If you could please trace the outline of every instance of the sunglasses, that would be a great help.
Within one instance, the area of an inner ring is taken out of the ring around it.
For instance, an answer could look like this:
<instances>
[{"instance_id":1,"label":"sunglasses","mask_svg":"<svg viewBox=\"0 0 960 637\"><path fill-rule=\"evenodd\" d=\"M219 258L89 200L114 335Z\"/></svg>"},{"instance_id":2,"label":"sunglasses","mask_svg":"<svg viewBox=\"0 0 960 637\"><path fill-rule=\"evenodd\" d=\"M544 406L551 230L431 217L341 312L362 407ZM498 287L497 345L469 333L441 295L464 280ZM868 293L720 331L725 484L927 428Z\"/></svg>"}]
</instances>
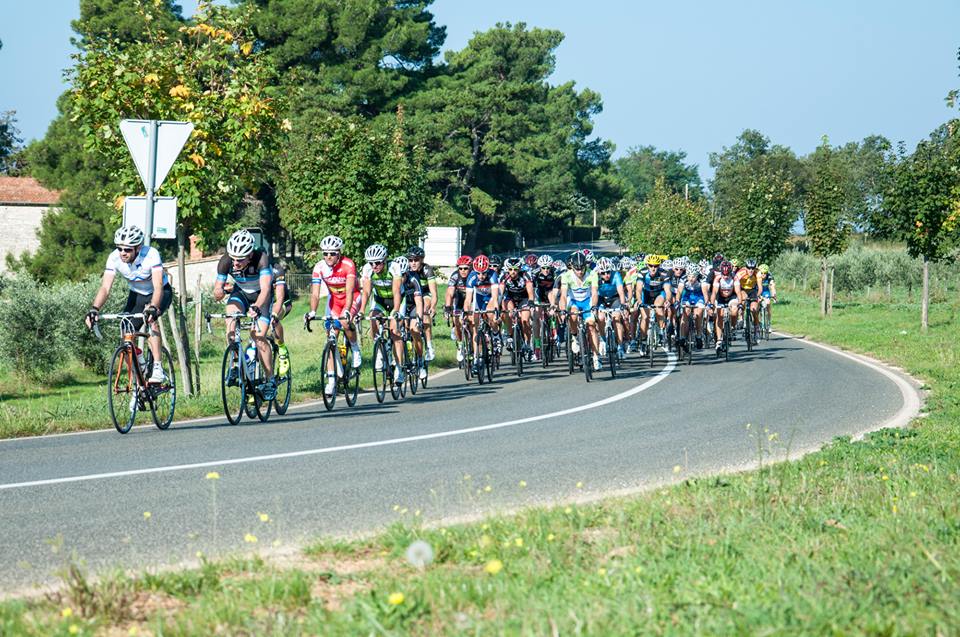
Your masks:
<instances>
[{"instance_id":1,"label":"sunglasses","mask_svg":"<svg viewBox=\"0 0 960 637\"><path fill-rule=\"evenodd\" d=\"M322 253L324 257L331 256L338 256L341 254L338 252L328 252L326 251Z\"/></svg>"},{"instance_id":2,"label":"sunglasses","mask_svg":"<svg viewBox=\"0 0 960 637\"><path fill-rule=\"evenodd\" d=\"M384 265L385 262L381 260L379 261L371 261L370 264L374 267Z\"/></svg>"},{"instance_id":3,"label":"sunglasses","mask_svg":"<svg viewBox=\"0 0 960 637\"><path fill-rule=\"evenodd\" d=\"M461 271L467 271L471 270L471 267L469 266L458 266L458 268L457 269Z\"/></svg>"},{"instance_id":4,"label":"sunglasses","mask_svg":"<svg viewBox=\"0 0 960 637\"><path fill-rule=\"evenodd\" d=\"M127 254L135 252L135 248L131 247L117 246L117 248L119 252Z\"/></svg>"}]
</instances>

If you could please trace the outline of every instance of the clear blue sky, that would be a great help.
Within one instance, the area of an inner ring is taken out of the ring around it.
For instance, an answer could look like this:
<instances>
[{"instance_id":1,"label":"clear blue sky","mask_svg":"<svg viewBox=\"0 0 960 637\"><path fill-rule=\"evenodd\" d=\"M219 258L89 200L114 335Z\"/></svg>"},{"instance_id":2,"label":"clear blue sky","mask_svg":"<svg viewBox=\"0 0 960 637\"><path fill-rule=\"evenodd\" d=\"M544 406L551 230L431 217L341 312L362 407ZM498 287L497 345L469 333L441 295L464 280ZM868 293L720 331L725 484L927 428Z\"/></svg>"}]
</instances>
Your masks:
<instances>
[{"instance_id":1,"label":"clear blue sky","mask_svg":"<svg viewBox=\"0 0 960 637\"><path fill-rule=\"evenodd\" d=\"M597 0L588 3L550 0L437 0L433 7L438 23L448 26L447 49L461 49L473 34L504 20L560 30L567 35L557 54L556 83L573 80L602 94L605 111L596 118L596 134L616 142L618 156L636 144L683 151L708 176L708 154L732 143L743 128L754 128L801 153L811 152L825 133L835 145L876 133L913 145L951 116L942 99L951 88L960 87L956 56L960 41L960 0L905 2L898 0L795 0L791 2L694 0L686 3ZM6 1L0 26L0 111L15 109L24 138L40 138L55 114L55 99L63 91L62 70L70 65L70 21L79 13L77 0ZM186 15L194 13L195 0L181 1Z\"/></svg>"}]
</instances>

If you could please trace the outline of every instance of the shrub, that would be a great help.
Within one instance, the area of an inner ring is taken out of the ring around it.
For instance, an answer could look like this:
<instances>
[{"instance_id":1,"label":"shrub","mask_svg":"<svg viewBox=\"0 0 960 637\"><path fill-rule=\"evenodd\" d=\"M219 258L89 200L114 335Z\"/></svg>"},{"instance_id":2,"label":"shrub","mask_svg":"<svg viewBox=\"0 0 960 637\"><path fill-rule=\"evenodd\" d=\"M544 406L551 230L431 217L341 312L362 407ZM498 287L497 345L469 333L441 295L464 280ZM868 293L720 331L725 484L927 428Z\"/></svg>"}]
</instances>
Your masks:
<instances>
[{"instance_id":1,"label":"shrub","mask_svg":"<svg viewBox=\"0 0 960 637\"><path fill-rule=\"evenodd\" d=\"M68 354L67 343L63 329L63 319L62 300L57 292L48 286L39 284L27 275L17 275L4 285L4 294L0 302L0 356L22 378L41 382L63 365Z\"/></svg>"}]
</instances>

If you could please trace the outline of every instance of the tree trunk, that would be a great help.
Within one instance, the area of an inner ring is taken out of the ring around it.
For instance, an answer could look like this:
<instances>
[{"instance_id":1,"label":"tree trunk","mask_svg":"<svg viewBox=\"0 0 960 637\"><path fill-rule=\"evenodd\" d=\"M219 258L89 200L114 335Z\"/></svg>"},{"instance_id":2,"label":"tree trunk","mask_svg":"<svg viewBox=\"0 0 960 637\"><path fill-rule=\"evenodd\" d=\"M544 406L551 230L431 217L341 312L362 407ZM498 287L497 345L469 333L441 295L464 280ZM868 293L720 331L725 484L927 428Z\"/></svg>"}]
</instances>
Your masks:
<instances>
[{"instance_id":1,"label":"tree trunk","mask_svg":"<svg viewBox=\"0 0 960 637\"><path fill-rule=\"evenodd\" d=\"M927 332L928 328L929 287L929 259L924 255L923 260L922 285L921 314L921 327L923 332Z\"/></svg>"},{"instance_id":2,"label":"tree trunk","mask_svg":"<svg viewBox=\"0 0 960 637\"><path fill-rule=\"evenodd\" d=\"M193 396L194 392L189 352L189 343L184 315L186 306L186 292L185 253L186 233L184 228L180 226L178 234L178 253L177 257L179 286L179 292L175 299L176 312L174 317L171 321L171 327L177 350L177 356L182 372L186 395Z\"/></svg>"},{"instance_id":3,"label":"tree trunk","mask_svg":"<svg viewBox=\"0 0 960 637\"><path fill-rule=\"evenodd\" d=\"M833 304L834 288L834 268L831 266L829 269L828 301L827 304L827 314L832 315Z\"/></svg>"},{"instance_id":4,"label":"tree trunk","mask_svg":"<svg viewBox=\"0 0 960 637\"><path fill-rule=\"evenodd\" d=\"M820 306L821 316L824 317L827 315L827 287L828 283L827 262L826 258L821 258L821 265L820 290Z\"/></svg>"}]
</instances>

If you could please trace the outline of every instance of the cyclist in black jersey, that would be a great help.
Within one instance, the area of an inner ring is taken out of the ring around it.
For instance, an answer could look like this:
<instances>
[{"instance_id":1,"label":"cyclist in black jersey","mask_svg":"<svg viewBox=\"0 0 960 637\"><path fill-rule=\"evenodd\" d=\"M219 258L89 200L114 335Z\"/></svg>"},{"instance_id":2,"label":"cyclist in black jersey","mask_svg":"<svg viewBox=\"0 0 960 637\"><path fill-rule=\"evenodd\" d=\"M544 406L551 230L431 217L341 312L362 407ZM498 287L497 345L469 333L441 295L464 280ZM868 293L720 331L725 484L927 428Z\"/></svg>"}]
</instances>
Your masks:
<instances>
[{"instance_id":1,"label":"cyclist in black jersey","mask_svg":"<svg viewBox=\"0 0 960 637\"><path fill-rule=\"evenodd\" d=\"M554 261L550 255L544 254L539 257L536 262L537 268L536 273L533 277L533 284L536 304L546 304L552 306L548 308L535 308L533 315L534 352L534 359L539 360L542 354L542 344L540 340L540 321L545 320L547 316L554 313L560 286L560 278L554 265Z\"/></svg>"},{"instance_id":2,"label":"cyclist in black jersey","mask_svg":"<svg viewBox=\"0 0 960 637\"><path fill-rule=\"evenodd\" d=\"M506 325L508 335L512 334L512 319L510 312L518 309L524 342L520 344L513 343L512 336L508 336L507 343L508 349L516 347L519 355L532 354L532 349L529 344L531 333L530 311L534 302L533 282L527 274L521 271L522 264L518 258L511 258L504 261L505 274L500 280L500 289L505 311L503 318Z\"/></svg>"},{"instance_id":3,"label":"cyclist in black jersey","mask_svg":"<svg viewBox=\"0 0 960 637\"><path fill-rule=\"evenodd\" d=\"M466 282L472 268L472 258L467 255L461 255L457 261L457 269L448 280L444 306L444 313L448 321L453 317L453 325L452 334L455 340L459 344L463 337L462 332L462 314L466 293ZM457 351L457 357L458 363L463 362L463 353L462 348L458 346Z\"/></svg>"},{"instance_id":4,"label":"cyclist in black jersey","mask_svg":"<svg viewBox=\"0 0 960 637\"><path fill-rule=\"evenodd\" d=\"M272 267L273 275L273 290L274 302L271 314L271 320L278 348L277 372L281 376L285 375L289 367L289 353L284 341L284 335L282 319L292 311L293 295L287 284L285 277L285 270L283 266L275 263Z\"/></svg>"},{"instance_id":5,"label":"cyclist in black jersey","mask_svg":"<svg viewBox=\"0 0 960 637\"><path fill-rule=\"evenodd\" d=\"M432 339L432 320L436 310L435 304L438 296L435 271L433 267L424 262L425 252L421 246L411 246L407 251L406 257L409 263L410 270L419 280L422 292L424 308L423 315L424 329L427 347L425 358L428 362L433 360L435 356Z\"/></svg>"},{"instance_id":6,"label":"cyclist in black jersey","mask_svg":"<svg viewBox=\"0 0 960 637\"><path fill-rule=\"evenodd\" d=\"M423 355L423 343L420 325L425 312L422 290L418 276L409 269L409 260L402 256L394 259L390 266L390 273L393 277L392 288L392 309L390 326L394 349L395 360L402 361L402 343L400 339L399 320L403 318L411 318L418 319L410 323L410 330L413 336L414 346L418 355ZM401 365L396 365L394 381L397 385L402 385L405 379L404 373ZM422 367L418 371L419 377L422 381L426 376L426 369Z\"/></svg>"}]
</instances>

